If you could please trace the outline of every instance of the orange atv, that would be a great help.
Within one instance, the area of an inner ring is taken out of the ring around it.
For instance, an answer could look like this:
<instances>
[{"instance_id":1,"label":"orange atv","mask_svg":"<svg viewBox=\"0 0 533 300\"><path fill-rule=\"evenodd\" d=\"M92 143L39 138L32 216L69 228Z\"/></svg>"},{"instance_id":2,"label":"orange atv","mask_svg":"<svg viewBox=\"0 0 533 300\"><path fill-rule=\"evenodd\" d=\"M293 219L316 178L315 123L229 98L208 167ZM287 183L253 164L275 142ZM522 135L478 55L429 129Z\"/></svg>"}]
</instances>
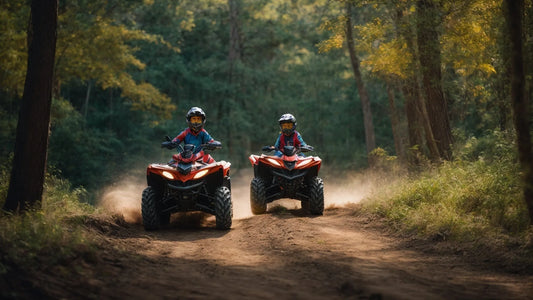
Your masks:
<instances>
[{"instance_id":1,"label":"orange atv","mask_svg":"<svg viewBox=\"0 0 533 300\"><path fill-rule=\"evenodd\" d=\"M167 141L162 143L162 147L166 147L170 149L178 148L179 153L174 155L172 160L166 164L153 163L147 167L147 181L148 187L142 192L142 217L145 230L154 230L170 223L170 215L175 212L202 211L216 216L216 229L229 229L232 224L233 211L231 198L230 169L230 163L224 161L216 162L202 150L213 150L221 148L221 143L217 141L197 147L189 144L182 146L172 143L167 136Z\"/></svg>"},{"instance_id":2,"label":"orange atv","mask_svg":"<svg viewBox=\"0 0 533 300\"><path fill-rule=\"evenodd\" d=\"M311 146L303 146L299 148L292 146L285 146L281 157L268 155L251 155L249 159L253 167L254 173L254 177L251 182L250 197L251 210L253 214L262 214L266 212L268 203L283 198L288 198L300 200L302 208L315 215L322 215L324 208L323 180L317 176L321 165L321 158L314 156L305 157L299 154L302 152L314 151ZM272 146L266 146L261 150L270 152L276 149Z\"/></svg>"}]
</instances>

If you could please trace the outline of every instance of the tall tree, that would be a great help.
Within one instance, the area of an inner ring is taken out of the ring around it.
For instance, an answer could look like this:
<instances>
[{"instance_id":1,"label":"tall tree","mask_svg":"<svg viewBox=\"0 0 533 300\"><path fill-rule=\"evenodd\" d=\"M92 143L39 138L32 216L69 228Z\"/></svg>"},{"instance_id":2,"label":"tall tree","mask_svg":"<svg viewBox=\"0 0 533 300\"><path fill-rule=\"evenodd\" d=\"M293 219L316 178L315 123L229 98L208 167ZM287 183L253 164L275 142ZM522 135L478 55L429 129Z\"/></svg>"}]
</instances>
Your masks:
<instances>
[{"instance_id":1,"label":"tall tree","mask_svg":"<svg viewBox=\"0 0 533 300\"><path fill-rule=\"evenodd\" d=\"M514 123L517 135L517 141L519 156L519 160L523 171L524 189L524 197L529 211L530 223L533 224L533 160L531 139L529 123L530 114L529 113L529 104L525 92L525 77L522 44L522 24L523 0L507 0L504 2L506 14L511 54L511 95L514 118Z\"/></svg>"},{"instance_id":2,"label":"tall tree","mask_svg":"<svg viewBox=\"0 0 533 300\"><path fill-rule=\"evenodd\" d=\"M440 157L443 159L450 160L452 155L451 150L451 145L453 141L448 113L448 105L444 95L442 86L441 57L441 51L439 37L439 30L441 22L441 13L437 3L433 0L419 0L417 3L417 36L420 64L422 75L422 80L425 94L427 111L430 122L432 132L439 151Z\"/></svg>"},{"instance_id":3,"label":"tall tree","mask_svg":"<svg viewBox=\"0 0 533 300\"><path fill-rule=\"evenodd\" d=\"M13 164L10 183L4 209L9 211L24 210L28 207L40 202L42 198L45 170L46 166L49 131L53 73L57 34L56 34L58 14L58 0L33 0L31 4L31 23L28 34L28 58L27 71L23 96L18 121Z\"/></svg>"},{"instance_id":4,"label":"tall tree","mask_svg":"<svg viewBox=\"0 0 533 300\"><path fill-rule=\"evenodd\" d=\"M376 148L375 134L372 117L372 114L368 92L365 86L360 70L360 61L356 54L353 37L353 27L351 19L352 9L352 3L349 1L346 2L346 41L349 53L354 76L362 106L365 131L365 136L367 155Z\"/></svg>"},{"instance_id":5,"label":"tall tree","mask_svg":"<svg viewBox=\"0 0 533 300\"><path fill-rule=\"evenodd\" d=\"M406 105L409 137L410 147L422 146L422 129L423 127L426 139L426 143L432 160L437 160L440 156L438 148L435 141L423 95L424 93L422 81L420 73L421 69L419 55L416 45L416 36L412 28L412 24L403 13L404 8L396 7L396 11L394 17L398 34L398 36L404 39L408 50L412 57L407 66L409 75L403 80L403 92L406 99Z\"/></svg>"},{"instance_id":6,"label":"tall tree","mask_svg":"<svg viewBox=\"0 0 533 300\"><path fill-rule=\"evenodd\" d=\"M389 103L389 113L391 121L391 127L394 140L396 154L398 155L399 159L403 161L405 158L405 153L402 139L400 135L399 115L396 109L395 100L395 93L392 84L387 83L387 92Z\"/></svg>"}]
</instances>

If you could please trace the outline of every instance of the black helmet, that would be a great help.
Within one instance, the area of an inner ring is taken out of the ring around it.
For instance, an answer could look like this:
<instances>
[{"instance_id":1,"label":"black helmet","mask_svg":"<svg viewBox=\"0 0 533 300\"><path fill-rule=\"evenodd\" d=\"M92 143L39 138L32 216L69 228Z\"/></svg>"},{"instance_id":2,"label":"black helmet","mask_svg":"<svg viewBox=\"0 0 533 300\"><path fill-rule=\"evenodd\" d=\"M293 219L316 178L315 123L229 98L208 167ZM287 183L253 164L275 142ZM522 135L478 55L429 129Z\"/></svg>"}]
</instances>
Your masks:
<instances>
[{"instance_id":1,"label":"black helmet","mask_svg":"<svg viewBox=\"0 0 533 300\"><path fill-rule=\"evenodd\" d=\"M187 122L189 126L190 129L196 132L200 131L202 128L206 120L206 116L204 112L201 108L197 107L192 107L188 112L186 116ZM190 118L194 116L198 116L202 118L202 119L201 123L192 123Z\"/></svg>"},{"instance_id":2,"label":"black helmet","mask_svg":"<svg viewBox=\"0 0 533 300\"><path fill-rule=\"evenodd\" d=\"M291 114L283 114L278 121L282 132L287 135L291 135L295 130L297 125L296 118ZM282 124L284 124L285 123L291 123L293 127L289 128L283 128Z\"/></svg>"}]
</instances>

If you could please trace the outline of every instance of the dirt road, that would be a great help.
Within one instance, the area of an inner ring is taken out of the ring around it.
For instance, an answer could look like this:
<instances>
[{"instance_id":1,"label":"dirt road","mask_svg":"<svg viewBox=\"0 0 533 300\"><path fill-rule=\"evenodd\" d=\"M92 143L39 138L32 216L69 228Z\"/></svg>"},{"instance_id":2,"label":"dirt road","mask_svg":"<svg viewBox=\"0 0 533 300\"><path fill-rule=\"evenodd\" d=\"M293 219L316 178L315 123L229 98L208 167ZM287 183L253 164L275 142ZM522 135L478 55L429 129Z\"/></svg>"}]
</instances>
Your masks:
<instances>
[{"instance_id":1,"label":"dirt road","mask_svg":"<svg viewBox=\"0 0 533 300\"><path fill-rule=\"evenodd\" d=\"M173 219L170 227L154 232L145 232L139 223L116 229L108 234L109 242L123 251L120 256L109 250L101 255L107 266L95 272L93 279L80 288L75 286L70 287L71 296L83 298L118 299L533 299L533 276L515 275L502 272L483 264L472 264L459 255L439 256L403 239L394 237L362 217L354 216L352 209L326 202L328 208L323 216L312 217L301 214L297 202L284 202L284 208L269 206L270 213L251 217L248 206L248 184L236 181L232 190L236 218L230 231L214 230L214 218L198 214L183 215ZM350 196L339 196L340 190L326 189L326 199L357 200L358 194L353 191ZM133 207L128 222L138 223L139 211Z\"/></svg>"},{"instance_id":2,"label":"dirt road","mask_svg":"<svg viewBox=\"0 0 533 300\"><path fill-rule=\"evenodd\" d=\"M336 209L326 211L325 215L320 217L301 216L298 210L288 210L235 221L233 228L229 231L215 231L213 221L209 219L199 222L200 218L194 215L178 220L169 228L155 232L147 233L139 226L122 229L111 236L111 240L131 255L118 256L110 254L105 255L108 267L84 288L83 298L118 299L524 299L533 298L533 277L499 273L481 266L472 266L460 258L451 256L441 257L411 249L399 239L385 236L373 227L367 228L363 219L352 216L350 209Z\"/></svg>"}]
</instances>

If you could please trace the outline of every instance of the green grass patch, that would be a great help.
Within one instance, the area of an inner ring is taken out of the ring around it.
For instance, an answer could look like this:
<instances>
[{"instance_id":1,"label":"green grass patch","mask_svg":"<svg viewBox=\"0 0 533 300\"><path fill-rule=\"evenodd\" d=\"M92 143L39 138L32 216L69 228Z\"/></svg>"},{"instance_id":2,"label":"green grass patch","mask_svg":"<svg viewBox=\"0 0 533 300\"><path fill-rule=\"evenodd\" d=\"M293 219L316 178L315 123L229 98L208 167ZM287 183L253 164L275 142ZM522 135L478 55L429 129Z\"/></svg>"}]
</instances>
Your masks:
<instances>
[{"instance_id":1,"label":"green grass patch","mask_svg":"<svg viewBox=\"0 0 533 300\"><path fill-rule=\"evenodd\" d=\"M523 233L530 229L526 205L522 198L522 191L519 174L518 166L495 162L489 164L482 160L467 162L462 161L444 164L439 168L422 174L414 178L400 180L390 188L375 194L364 202L364 210L385 217L394 223L400 229L426 236L439 236L445 239L472 240L483 234L503 234L514 235Z\"/></svg>"},{"instance_id":2,"label":"green grass patch","mask_svg":"<svg viewBox=\"0 0 533 300\"><path fill-rule=\"evenodd\" d=\"M45 192L42 203L42 209L36 210L31 210L19 215L0 214L0 275L5 275L14 270L28 272L37 269L43 270L53 266L67 265L74 260L81 259L89 262L95 260L97 243L94 236L83 225L79 216L89 215L95 213L95 209L91 206L82 202L85 191L81 189L72 189L68 182L49 175L46 179ZM0 205L5 202L7 174L3 171L0 189L1 194Z\"/></svg>"},{"instance_id":3,"label":"green grass patch","mask_svg":"<svg viewBox=\"0 0 533 300\"><path fill-rule=\"evenodd\" d=\"M454 162L447 162L438 167L412 177L400 179L390 186L375 193L361 202L361 212L381 216L397 231L417 238L436 242L447 241L454 243L458 247L497 260L505 261L505 267L511 267L515 270L523 270L533 265L533 226L529 225L528 211L523 197L521 177L518 164L509 159L489 160L480 157L474 161L458 160Z\"/></svg>"}]
</instances>

